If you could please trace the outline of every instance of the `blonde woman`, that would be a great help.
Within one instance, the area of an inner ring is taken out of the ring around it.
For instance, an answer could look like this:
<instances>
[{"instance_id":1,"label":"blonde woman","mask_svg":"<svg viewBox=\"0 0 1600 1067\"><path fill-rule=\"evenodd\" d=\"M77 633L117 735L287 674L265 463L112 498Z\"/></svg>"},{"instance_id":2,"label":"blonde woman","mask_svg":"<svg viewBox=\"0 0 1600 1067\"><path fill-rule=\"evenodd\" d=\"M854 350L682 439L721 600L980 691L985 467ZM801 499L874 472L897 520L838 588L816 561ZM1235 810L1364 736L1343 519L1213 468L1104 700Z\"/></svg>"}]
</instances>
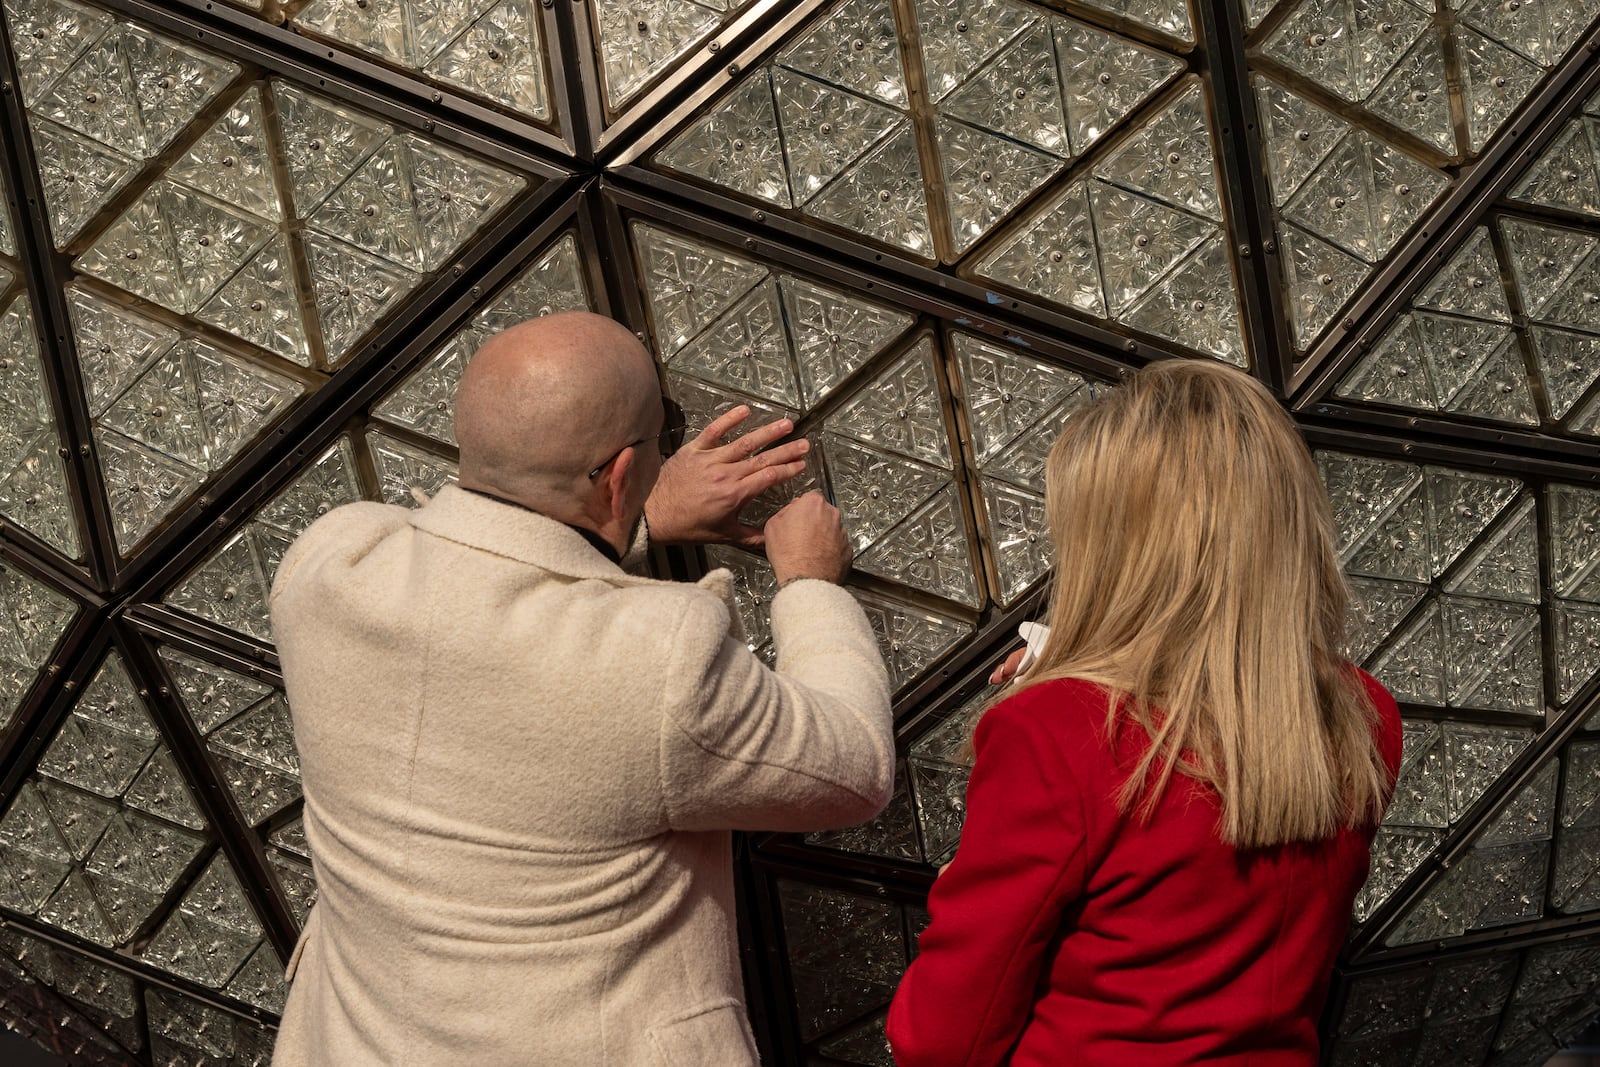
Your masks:
<instances>
[{"instance_id":1,"label":"blonde woman","mask_svg":"<svg viewBox=\"0 0 1600 1067\"><path fill-rule=\"evenodd\" d=\"M1342 659L1347 588L1336 557L1330 505L1311 458L1289 419L1263 387L1239 371L1206 362L1174 361L1146 368L1069 419L1048 460L1047 511L1056 560L1049 637L1035 666L978 724L963 840L929 897L930 923L893 1002L887 1032L900 1067L1224 1065L1311 1067L1318 1061L1317 1020L1400 758L1401 728L1396 703L1380 684Z\"/></svg>"}]
</instances>

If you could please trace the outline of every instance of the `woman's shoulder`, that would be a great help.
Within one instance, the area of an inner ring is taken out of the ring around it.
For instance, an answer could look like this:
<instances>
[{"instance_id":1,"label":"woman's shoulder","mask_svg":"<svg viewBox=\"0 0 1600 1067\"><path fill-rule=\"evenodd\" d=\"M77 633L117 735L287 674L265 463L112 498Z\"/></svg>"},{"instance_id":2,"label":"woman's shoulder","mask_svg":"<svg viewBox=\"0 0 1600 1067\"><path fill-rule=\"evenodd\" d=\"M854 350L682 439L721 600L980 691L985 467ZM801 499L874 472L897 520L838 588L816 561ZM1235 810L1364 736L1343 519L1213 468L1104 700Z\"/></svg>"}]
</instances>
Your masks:
<instances>
[{"instance_id":1,"label":"woman's shoulder","mask_svg":"<svg viewBox=\"0 0 1600 1067\"><path fill-rule=\"evenodd\" d=\"M998 731L1040 738L1048 736L1070 744L1103 736L1108 705L1106 690L1099 684L1076 678L1045 680L1034 684L1021 683L1016 692L997 703L984 714L978 725L976 740L981 744L985 735Z\"/></svg>"}]
</instances>

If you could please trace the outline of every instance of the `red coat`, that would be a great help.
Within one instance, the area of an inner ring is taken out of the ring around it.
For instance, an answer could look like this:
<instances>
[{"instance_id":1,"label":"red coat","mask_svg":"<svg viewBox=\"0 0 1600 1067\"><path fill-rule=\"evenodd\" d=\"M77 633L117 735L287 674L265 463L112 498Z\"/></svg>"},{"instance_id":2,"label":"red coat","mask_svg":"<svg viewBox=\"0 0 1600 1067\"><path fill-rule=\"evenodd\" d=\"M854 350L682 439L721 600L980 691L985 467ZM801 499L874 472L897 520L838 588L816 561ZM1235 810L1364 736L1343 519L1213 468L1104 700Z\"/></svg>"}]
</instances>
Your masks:
<instances>
[{"instance_id":1,"label":"red coat","mask_svg":"<svg viewBox=\"0 0 1600 1067\"><path fill-rule=\"evenodd\" d=\"M976 732L977 757L968 790L966 822L957 856L930 892L931 923L895 996L887 1034L900 1067L1068 1067L1166 1067L1196 1063L1258 1067L1314 1067L1319 1050L1316 1029L1333 964L1346 934L1354 897L1367 876L1373 828L1345 831L1323 842L1241 853L1217 838L1220 803L1215 792L1175 775L1148 825L1118 811L1113 797L1123 779L1104 736L1106 703L1103 691L1082 681L1055 681L1026 689L986 713ZM1395 701L1378 682L1362 674L1381 718L1378 740L1393 780L1401 755L1401 725ZM1141 727L1124 723L1117 748L1127 754L1147 743Z\"/></svg>"}]
</instances>

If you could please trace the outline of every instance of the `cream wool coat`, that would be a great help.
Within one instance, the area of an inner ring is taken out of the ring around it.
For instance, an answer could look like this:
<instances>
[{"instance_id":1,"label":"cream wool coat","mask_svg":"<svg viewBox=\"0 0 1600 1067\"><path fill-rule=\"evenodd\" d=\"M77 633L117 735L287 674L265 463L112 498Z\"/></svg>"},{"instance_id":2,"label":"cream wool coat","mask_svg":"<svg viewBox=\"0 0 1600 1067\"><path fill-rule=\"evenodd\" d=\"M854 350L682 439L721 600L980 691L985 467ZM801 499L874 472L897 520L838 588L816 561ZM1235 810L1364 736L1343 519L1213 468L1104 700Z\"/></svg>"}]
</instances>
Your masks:
<instances>
[{"instance_id":1,"label":"cream wool coat","mask_svg":"<svg viewBox=\"0 0 1600 1067\"><path fill-rule=\"evenodd\" d=\"M306 825L320 892L290 966L292 984L273 1063L279 1067L744 1067L758 1062L745 1013L736 940L729 829L808 830L849 825L874 815L891 796L894 750L887 679L868 623L849 593L821 581L794 582L771 603L777 670L767 670L734 635L724 571L698 586L630 576L561 523L448 486L419 511L366 502L335 509L312 526L283 558L272 595L273 620L303 769Z\"/></svg>"}]
</instances>

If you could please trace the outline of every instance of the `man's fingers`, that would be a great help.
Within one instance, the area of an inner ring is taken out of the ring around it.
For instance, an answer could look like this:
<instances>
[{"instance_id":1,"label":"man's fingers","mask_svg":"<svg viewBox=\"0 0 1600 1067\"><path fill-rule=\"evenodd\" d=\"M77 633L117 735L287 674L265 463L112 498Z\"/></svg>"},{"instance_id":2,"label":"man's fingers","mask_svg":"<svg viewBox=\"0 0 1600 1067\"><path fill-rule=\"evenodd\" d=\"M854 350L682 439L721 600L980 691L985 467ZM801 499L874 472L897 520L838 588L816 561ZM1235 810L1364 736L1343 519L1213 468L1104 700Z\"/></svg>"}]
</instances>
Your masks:
<instances>
[{"instance_id":1,"label":"man's fingers","mask_svg":"<svg viewBox=\"0 0 1600 1067\"><path fill-rule=\"evenodd\" d=\"M780 485L805 472L806 465L803 459L791 462L762 467L746 476L740 483L741 495L751 498L770 488Z\"/></svg>"},{"instance_id":2,"label":"man's fingers","mask_svg":"<svg viewBox=\"0 0 1600 1067\"><path fill-rule=\"evenodd\" d=\"M706 427L691 443L691 447L702 449L711 449L720 446L724 437L749 417L752 409L745 405L738 405L714 419Z\"/></svg>"},{"instance_id":3,"label":"man's fingers","mask_svg":"<svg viewBox=\"0 0 1600 1067\"><path fill-rule=\"evenodd\" d=\"M735 530L732 543L738 546L746 548L763 548L765 543L764 529L741 523Z\"/></svg>"},{"instance_id":4,"label":"man's fingers","mask_svg":"<svg viewBox=\"0 0 1600 1067\"><path fill-rule=\"evenodd\" d=\"M722 446L728 460L739 460L746 459L791 433L793 429L793 422L785 418L752 429L741 437Z\"/></svg>"},{"instance_id":5,"label":"man's fingers","mask_svg":"<svg viewBox=\"0 0 1600 1067\"><path fill-rule=\"evenodd\" d=\"M810 451L810 442L802 438L797 440L774 446L751 456L751 460L758 466L763 467L783 465L799 460Z\"/></svg>"}]
</instances>

